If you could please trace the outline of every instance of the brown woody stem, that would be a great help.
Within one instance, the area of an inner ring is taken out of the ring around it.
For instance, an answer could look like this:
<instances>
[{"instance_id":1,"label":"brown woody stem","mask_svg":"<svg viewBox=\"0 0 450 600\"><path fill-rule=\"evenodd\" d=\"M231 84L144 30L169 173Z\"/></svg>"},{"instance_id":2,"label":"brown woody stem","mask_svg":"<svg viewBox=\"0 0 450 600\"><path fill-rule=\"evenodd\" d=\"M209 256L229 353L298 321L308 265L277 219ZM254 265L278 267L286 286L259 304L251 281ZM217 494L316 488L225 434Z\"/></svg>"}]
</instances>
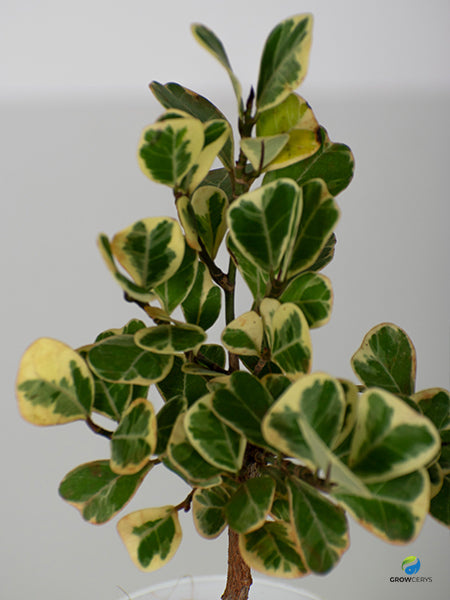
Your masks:
<instances>
[{"instance_id":1,"label":"brown woody stem","mask_svg":"<svg viewBox=\"0 0 450 600\"><path fill-rule=\"evenodd\" d=\"M248 600L249 591L252 584L252 578L250 569L243 559L240 552L238 540L239 540L238 534L229 527L228 534L229 538L228 545L228 560L227 583L225 590L221 598L223 600Z\"/></svg>"}]
</instances>

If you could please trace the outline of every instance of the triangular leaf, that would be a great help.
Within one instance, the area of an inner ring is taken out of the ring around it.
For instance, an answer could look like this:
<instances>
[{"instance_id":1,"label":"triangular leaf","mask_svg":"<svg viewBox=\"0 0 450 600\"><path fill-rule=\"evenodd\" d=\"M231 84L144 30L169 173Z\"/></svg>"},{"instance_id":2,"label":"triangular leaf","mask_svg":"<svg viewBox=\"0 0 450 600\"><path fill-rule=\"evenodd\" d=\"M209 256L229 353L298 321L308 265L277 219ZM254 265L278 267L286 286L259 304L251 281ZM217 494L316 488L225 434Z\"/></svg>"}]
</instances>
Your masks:
<instances>
[{"instance_id":1,"label":"triangular leaf","mask_svg":"<svg viewBox=\"0 0 450 600\"><path fill-rule=\"evenodd\" d=\"M279 298L281 302L291 302L297 305L301 309L307 320L310 328L317 328L327 323L330 319L333 300L333 292L330 280L324 275L312 272L308 272L299 275L290 282Z\"/></svg>"},{"instance_id":2,"label":"triangular leaf","mask_svg":"<svg viewBox=\"0 0 450 600\"><path fill-rule=\"evenodd\" d=\"M344 144L331 142L324 128L320 128L318 135L322 139L320 149L310 157L295 163L287 167L267 173L264 179L265 184L280 178L288 177L296 181L299 186L303 186L307 182L317 178L324 181L331 195L335 197L347 187L353 178L354 166L354 158L349 147Z\"/></svg>"},{"instance_id":3,"label":"triangular leaf","mask_svg":"<svg viewBox=\"0 0 450 600\"><path fill-rule=\"evenodd\" d=\"M131 403L124 413L111 439L111 469L116 473L129 475L140 471L148 461L150 456L154 453L156 447L157 433L156 419L152 403L145 399L138 398Z\"/></svg>"},{"instance_id":4,"label":"triangular leaf","mask_svg":"<svg viewBox=\"0 0 450 600\"><path fill-rule=\"evenodd\" d=\"M144 174L154 181L174 187L178 187L186 174L192 168L199 156L204 144L204 128L202 122L195 118L174 118L166 120L159 121L148 127L143 131L139 142L138 159L139 165Z\"/></svg>"},{"instance_id":5,"label":"triangular leaf","mask_svg":"<svg viewBox=\"0 0 450 600\"><path fill-rule=\"evenodd\" d=\"M249 566L257 571L273 577L291 578L300 577L307 573L307 569L297 547L295 537L289 525L283 522L267 522L261 528L247 534L239 534L239 547L242 557Z\"/></svg>"},{"instance_id":6,"label":"triangular leaf","mask_svg":"<svg viewBox=\"0 0 450 600\"><path fill-rule=\"evenodd\" d=\"M311 40L311 35L313 19L311 14L300 14L287 19L276 26L269 35L264 48L261 60L256 97L256 102L259 113L280 103L294 90L300 85L307 73Z\"/></svg>"},{"instance_id":7,"label":"triangular leaf","mask_svg":"<svg viewBox=\"0 0 450 600\"><path fill-rule=\"evenodd\" d=\"M215 322L219 316L221 305L221 294L220 290L213 282L209 273L203 263L199 263L196 279L192 288L189 294L183 302L182 305L183 312L187 322L198 326L205 330L209 329Z\"/></svg>"},{"instance_id":8,"label":"triangular leaf","mask_svg":"<svg viewBox=\"0 0 450 600\"><path fill-rule=\"evenodd\" d=\"M289 303L285 303L280 306L274 314L271 326L273 337L271 343L271 356L273 361L287 374L295 375L309 372L311 367L312 355L312 347L309 329L307 321L301 310L295 304Z\"/></svg>"},{"instance_id":9,"label":"triangular leaf","mask_svg":"<svg viewBox=\"0 0 450 600\"><path fill-rule=\"evenodd\" d=\"M237 371L228 378L227 387L214 391L212 403L213 410L219 417L232 427L246 436L251 443L267 448L267 443L261 432L261 422L272 403L272 398L263 385L258 379L249 373L242 371Z\"/></svg>"},{"instance_id":10,"label":"triangular leaf","mask_svg":"<svg viewBox=\"0 0 450 600\"><path fill-rule=\"evenodd\" d=\"M243 107L241 86L237 78L233 72L227 55L222 43L213 31L201 24L196 23L191 26L192 33L199 43L209 52L215 57L226 70L230 78L236 97L240 114L243 114Z\"/></svg>"},{"instance_id":11,"label":"triangular leaf","mask_svg":"<svg viewBox=\"0 0 450 600\"><path fill-rule=\"evenodd\" d=\"M137 222L128 227L115 235L112 242L112 251L116 258L127 271L138 285L148 291L167 280L174 275L182 263L185 251L185 244L181 229L174 219L163 217L150 217Z\"/></svg>"},{"instance_id":12,"label":"triangular leaf","mask_svg":"<svg viewBox=\"0 0 450 600\"><path fill-rule=\"evenodd\" d=\"M242 484L232 496L225 509L226 516L229 526L235 531L239 533L248 533L263 526L272 504L275 491L275 481L268 476L261 476L261 477L250 479Z\"/></svg>"},{"instance_id":13,"label":"triangular leaf","mask_svg":"<svg viewBox=\"0 0 450 600\"><path fill-rule=\"evenodd\" d=\"M231 352L240 355L254 355L258 356L260 354L263 337L263 323L261 317L254 311L250 311L241 315L229 323L222 334L222 341L225 347Z\"/></svg>"},{"instance_id":14,"label":"triangular leaf","mask_svg":"<svg viewBox=\"0 0 450 600\"><path fill-rule=\"evenodd\" d=\"M141 385L148 385L165 378L172 366L173 359L171 355L158 354L144 350L135 344L134 335L126 334L109 337L93 345L88 354L88 361L93 370L99 377L108 381Z\"/></svg>"},{"instance_id":15,"label":"triangular leaf","mask_svg":"<svg viewBox=\"0 0 450 600\"><path fill-rule=\"evenodd\" d=\"M237 473L242 466L246 442L244 437L229 427L215 415L212 409L212 394L208 394L196 402L187 412L185 422L185 429L190 442L206 461L220 469Z\"/></svg>"},{"instance_id":16,"label":"triangular leaf","mask_svg":"<svg viewBox=\"0 0 450 600\"><path fill-rule=\"evenodd\" d=\"M193 325L180 323L175 325L165 324L147 328L140 330L135 336L135 341L138 346L147 350L160 354L172 354L183 353L198 347L206 340L206 334L200 327Z\"/></svg>"},{"instance_id":17,"label":"triangular leaf","mask_svg":"<svg viewBox=\"0 0 450 600\"><path fill-rule=\"evenodd\" d=\"M197 189L192 196L191 205L195 221L197 232L209 256L214 259L217 253L227 228L226 219L226 210L228 205L228 201L225 193L219 188L205 185Z\"/></svg>"},{"instance_id":18,"label":"triangular leaf","mask_svg":"<svg viewBox=\"0 0 450 600\"><path fill-rule=\"evenodd\" d=\"M334 199L330 194L322 180L313 180L303 186L303 209L300 222L290 255L287 259L288 263L287 276L292 277L314 265L328 241L331 234L339 218L339 209Z\"/></svg>"},{"instance_id":19,"label":"triangular leaf","mask_svg":"<svg viewBox=\"0 0 450 600\"><path fill-rule=\"evenodd\" d=\"M281 267L286 253L291 243L299 222L302 206L301 191L295 183L287 179L278 181L241 196L232 204L228 212L228 223L233 241L240 251L244 254L264 272L269 273L271 277L275 276Z\"/></svg>"},{"instance_id":20,"label":"triangular leaf","mask_svg":"<svg viewBox=\"0 0 450 600\"><path fill-rule=\"evenodd\" d=\"M280 153L289 141L289 134L280 134L278 135L259 137L245 138L241 139L240 145L242 150L249 160L254 169L259 172L265 169Z\"/></svg>"},{"instance_id":21,"label":"triangular leaf","mask_svg":"<svg viewBox=\"0 0 450 600\"><path fill-rule=\"evenodd\" d=\"M380 389L368 390L362 394L357 405L357 417L349 459L349 466L356 475L366 482L371 483L396 478L426 466L438 453L440 446L439 433L428 419L411 408L399 398Z\"/></svg>"},{"instance_id":22,"label":"triangular leaf","mask_svg":"<svg viewBox=\"0 0 450 600\"><path fill-rule=\"evenodd\" d=\"M314 488L297 478L291 478L288 483L291 519L301 550L307 565L313 572L323 574L331 570L336 564L349 545L349 539L347 529L347 523L344 511L332 503Z\"/></svg>"},{"instance_id":23,"label":"triangular leaf","mask_svg":"<svg viewBox=\"0 0 450 600\"><path fill-rule=\"evenodd\" d=\"M79 510L83 519L94 524L102 524L114 517L130 500L151 468L150 463L133 475L124 475L113 472L110 467L108 460L99 460L81 465L68 473L64 478L59 487L59 493L62 498Z\"/></svg>"},{"instance_id":24,"label":"triangular leaf","mask_svg":"<svg viewBox=\"0 0 450 600\"><path fill-rule=\"evenodd\" d=\"M117 525L118 532L129 553L132 560L137 567L143 571L150 572L158 569L168 562L174 555L181 541L182 535L177 513L173 506L165 506L161 507L145 509L134 512L122 518Z\"/></svg>"},{"instance_id":25,"label":"triangular leaf","mask_svg":"<svg viewBox=\"0 0 450 600\"><path fill-rule=\"evenodd\" d=\"M187 436L184 424L186 414L181 413L177 419L173 428L167 447L167 452L169 460L175 467L179 473L188 483L194 487L210 487L221 483L220 474L223 470L206 461L190 442Z\"/></svg>"},{"instance_id":26,"label":"triangular leaf","mask_svg":"<svg viewBox=\"0 0 450 600\"><path fill-rule=\"evenodd\" d=\"M201 536L210 539L218 537L226 527L227 523L225 512L225 508L233 492L238 486L231 480L228 480L220 485L209 488L201 489L197 489L194 493L192 503L193 518L196 529Z\"/></svg>"},{"instance_id":27,"label":"triangular leaf","mask_svg":"<svg viewBox=\"0 0 450 600\"><path fill-rule=\"evenodd\" d=\"M84 420L90 415L94 396L94 382L90 372L84 360L78 353L62 342L49 338L38 338L25 352L21 360L17 377L16 388L19 410L24 419L36 425L53 425L71 422L77 420Z\"/></svg>"},{"instance_id":28,"label":"triangular leaf","mask_svg":"<svg viewBox=\"0 0 450 600\"><path fill-rule=\"evenodd\" d=\"M181 264L177 271L168 279L158 286L155 287L154 292L158 297L168 314L171 314L176 307L186 298L195 280L198 264L197 253L185 242L185 249L183 259Z\"/></svg>"},{"instance_id":29,"label":"triangular leaf","mask_svg":"<svg viewBox=\"0 0 450 600\"><path fill-rule=\"evenodd\" d=\"M420 531L428 511L429 503L429 480L426 472L420 470L404 476L384 482L366 485L370 495L363 496L341 489L332 492L332 496L348 511L358 520L361 525L377 536L392 543L406 543L412 541Z\"/></svg>"},{"instance_id":30,"label":"triangular leaf","mask_svg":"<svg viewBox=\"0 0 450 600\"><path fill-rule=\"evenodd\" d=\"M166 108L176 108L181 109L200 120L204 123L211 120L216 119L225 120L225 117L219 109L207 99L191 90L176 83L171 82L164 85L155 81L150 84L151 90L159 102ZM233 139L230 128L230 135L219 154L220 159L228 170L234 169L234 150Z\"/></svg>"},{"instance_id":31,"label":"triangular leaf","mask_svg":"<svg viewBox=\"0 0 450 600\"><path fill-rule=\"evenodd\" d=\"M416 356L414 346L405 332L394 324L383 323L374 327L366 334L360 347L351 359L352 367L357 375L366 386L380 387L387 391L408 396L414 392L416 369Z\"/></svg>"}]
</instances>

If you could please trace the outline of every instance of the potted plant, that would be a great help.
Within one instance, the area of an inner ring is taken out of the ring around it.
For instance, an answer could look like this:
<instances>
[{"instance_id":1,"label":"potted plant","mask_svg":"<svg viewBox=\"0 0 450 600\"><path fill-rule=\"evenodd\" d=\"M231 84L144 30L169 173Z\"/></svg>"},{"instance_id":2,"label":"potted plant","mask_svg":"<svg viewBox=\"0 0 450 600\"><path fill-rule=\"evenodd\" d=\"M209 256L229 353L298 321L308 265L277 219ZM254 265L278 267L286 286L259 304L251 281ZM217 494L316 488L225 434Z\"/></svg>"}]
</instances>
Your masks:
<instances>
[{"instance_id":1,"label":"potted plant","mask_svg":"<svg viewBox=\"0 0 450 600\"><path fill-rule=\"evenodd\" d=\"M332 260L336 242L334 231L340 212L336 198L353 179L353 156L347 145L332 142L306 101L294 92L306 76L313 18L308 13L285 19L272 30L264 46L256 88L245 99L221 41L206 26L195 24L192 34L227 69L236 97L239 117L237 142L227 118L209 100L178 84L153 82L149 87L166 111L142 132L137 159L144 173L152 180L173 189L177 217L146 217L118 232L113 238L100 234L99 250L127 300L142 308L142 318L100 333L92 342L76 350L57 340L41 337L24 352L17 378L17 399L22 417L36 425L54 425L80 420L110 443L110 459L86 463L69 472L59 486L60 495L79 510L84 519L95 524L107 522L121 511L153 469L166 468L189 484L189 494L168 506L145 508L120 518L117 529L134 563L146 572L160 568L174 555L182 538L178 512L191 511L197 531L208 540L228 530L229 552L226 588L222 600L246 600L252 581L251 569L274 577L295 578L311 572L323 574L334 568L349 544L346 512L385 541L407 543L417 535L428 512L448 527L450 520L450 395L440 388L415 391L416 350L404 330L385 322L371 329L351 359L359 383L312 371L311 329L325 325L330 317L333 299L331 282L321 271ZM238 285L249 287L253 300L244 314L234 314ZM222 305L225 318L220 344L207 341L207 332L220 316ZM157 387L164 404L157 410L147 397L150 385ZM99 424L97 414L110 420L109 428Z\"/></svg>"}]
</instances>

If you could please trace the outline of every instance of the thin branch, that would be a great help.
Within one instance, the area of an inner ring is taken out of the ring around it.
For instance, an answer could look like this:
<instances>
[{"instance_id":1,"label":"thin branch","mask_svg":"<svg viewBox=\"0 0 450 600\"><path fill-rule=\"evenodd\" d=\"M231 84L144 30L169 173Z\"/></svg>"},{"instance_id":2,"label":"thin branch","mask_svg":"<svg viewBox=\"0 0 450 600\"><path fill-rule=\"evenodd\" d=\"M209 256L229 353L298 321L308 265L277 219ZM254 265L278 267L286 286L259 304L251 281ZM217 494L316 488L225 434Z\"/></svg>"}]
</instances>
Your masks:
<instances>
[{"instance_id":1,"label":"thin branch","mask_svg":"<svg viewBox=\"0 0 450 600\"><path fill-rule=\"evenodd\" d=\"M98 425L99 424L94 423L90 417L86 417L86 423L91 430L95 433L102 436L108 438L106 439L111 439L113 435L113 432L105 429Z\"/></svg>"},{"instance_id":2,"label":"thin branch","mask_svg":"<svg viewBox=\"0 0 450 600\"><path fill-rule=\"evenodd\" d=\"M188 513L191 507L192 499L196 488L194 488L183 501L173 508L176 512L177 511L183 510Z\"/></svg>"}]
</instances>

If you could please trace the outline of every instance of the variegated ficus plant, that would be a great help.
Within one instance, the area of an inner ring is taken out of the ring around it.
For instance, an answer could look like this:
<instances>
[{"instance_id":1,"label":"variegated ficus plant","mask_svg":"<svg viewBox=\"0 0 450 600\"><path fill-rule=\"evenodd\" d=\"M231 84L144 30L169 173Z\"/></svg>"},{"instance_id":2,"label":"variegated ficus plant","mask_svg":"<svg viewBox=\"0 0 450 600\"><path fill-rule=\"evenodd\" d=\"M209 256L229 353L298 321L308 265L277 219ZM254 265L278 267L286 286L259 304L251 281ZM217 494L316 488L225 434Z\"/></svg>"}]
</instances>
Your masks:
<instances>
[{"instance_id":1,"label":"variegated ficus plant","mask_svg":"<svg viewBox=\"0 0 450 600\"><path fill-rule=\"evenodd\" d=\"M79 510L85 520L98 524L110 520L124 507L153 469L166 468L185 481L190 491L172 505L144 508L121 518L117 529L134 562L144 571L153 571L171 560L181 541L180 512L191 512L199 534L208 539L229 531L228 577L224 600L247 599L252 569L272 576L290 578L331 571L349 545L347 513L376 535L392 543L407 543L417 535L428 512L448 526L450 522L450 393L438 388L415 392L415 350L404 330L385 322L370 330L350 361L360 383L313 371L310 329L324 325L330 317L333 295L330 280L320 272L332 260L336 241L334 230L340 213L335 197L350 184L354 160L347 145L332 142L305 100L294 92L306 75L311 41L312 16L304 13L281 22L270 34L263 50L257 86L245 101L222 44L209 28L195 23L192 34L227 70L237 99L239 146L223 113L204 97L176 83L151 83L151 90L166 111L143 131L139 144L139 165L149 178L172 189L177 217L148 217L130 225L111 238L100 234L99 247L106 264L128 300L143 309L143 320L132 319L125 326L101 332L92 343L76 350L55 339L39 338L25 352L18 372L17 393L20 412L25 419L37 425L55 425L83 419L94 432L109 439L110 457L81 465L68 473L59 486L60 495ZM249 288L253 298L246 313L235 315L236 282ZM223 301L225 321L220 344L208 342L206 332L219 318ZM155 386L163 400L158 410L147 398L150 386ZM110 429L99 424L96 414L110 419Z\"/></svg>"}]
</instances>

